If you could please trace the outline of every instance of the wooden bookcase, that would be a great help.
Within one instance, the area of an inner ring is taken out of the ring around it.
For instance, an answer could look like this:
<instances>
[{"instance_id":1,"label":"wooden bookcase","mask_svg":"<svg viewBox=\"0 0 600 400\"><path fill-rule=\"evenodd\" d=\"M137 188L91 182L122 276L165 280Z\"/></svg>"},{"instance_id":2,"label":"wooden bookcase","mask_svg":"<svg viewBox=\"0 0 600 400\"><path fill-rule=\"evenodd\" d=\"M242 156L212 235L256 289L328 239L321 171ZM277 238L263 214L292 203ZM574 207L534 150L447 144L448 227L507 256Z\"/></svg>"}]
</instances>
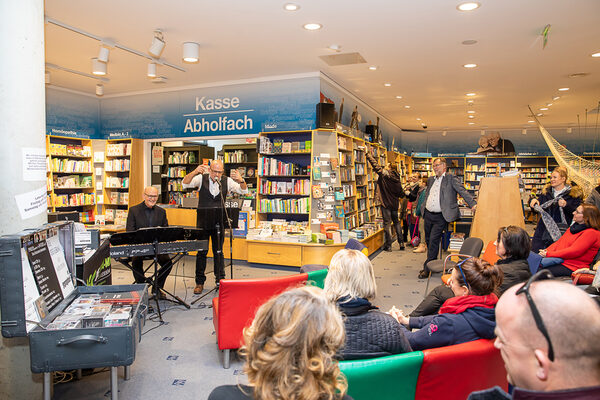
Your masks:
<instances>
[{"instance_id":1,"label":"wooden bookcase","mask_svg":"<svg viewBox=\"0 0 600 400\"><path fill-rule=\"evenodd\" d=\"M115 140L107 140L106 144L105 157L103 191L103 213L107 224L121 225L125 224L128 207L141 203L143 199L143 141L139 139L117 139Z\"/></svg>"},{"instance_id":2,"label":"wooden bookcase","mask_svg":"<svg viewBox=\"0 0 600 400\"><path fill-rule=\"evenodd\" d=\"M80 211L80 221L86 223L94 223L95 191L95 179L93 165L92 140L54 136L46 136L47 154L47 177L48 211L52 212L69 211Z\"/></svg>"},{"instance_id":3,"label":"wooden bookcase","mask_svg":"<svg viewBox=\"0 0 600 400\"><path fill-rule=\"evenodd\" d=\"M231 144L229 145L223 145L222 149L217 156L222 160L223 160L225 173L228 177L233 169L238 169L242 176L245 180L249 189L252 190L257 188L257 177L258 155L256 147L256 144Z\"/></svg>"},{"instance_id":4,"label":"wooden bookcase","mask_svg":"<svg viewBox=\"0 0 600 400\"><path fill-rule=\"evenodd\" d=\"M169 147L164 147L164 158L165 162L161 169L161 197L160 202L164 204L181 205L184 197L191 197L196 195L197 189L184 189L182 185L183 177L194 170L205 159L212 160L214 157L214 148L202 145L191 145L193 146Z\"/></svg>"}]
</instances>

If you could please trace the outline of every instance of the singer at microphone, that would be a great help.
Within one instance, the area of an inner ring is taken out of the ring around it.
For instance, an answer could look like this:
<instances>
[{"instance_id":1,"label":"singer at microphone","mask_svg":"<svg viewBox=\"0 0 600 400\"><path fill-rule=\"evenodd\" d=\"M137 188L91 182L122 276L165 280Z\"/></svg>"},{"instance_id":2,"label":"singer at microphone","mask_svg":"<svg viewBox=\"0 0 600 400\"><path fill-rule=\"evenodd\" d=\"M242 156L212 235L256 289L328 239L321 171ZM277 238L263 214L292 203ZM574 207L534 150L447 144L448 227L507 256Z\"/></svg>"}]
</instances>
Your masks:
<instances>
[{"instance_id":1,"label":"singer at microphone","mask_svg":"<svg viewBox=\"0 0 600 400\"><path fill-rule=\"evenodd\" d=\"M212 160L209 166L201 165L184 177L182 182L184 188L198 188L198 196L197 227L203 229L205 236L201 238L206 240L210 237L213 253L215 279L217 286L221 278L225 278L223 248L225 221L225 214L223 208L224 200L228 193L244 194L248 193L247 185L238 170L231 170L231 177L223 176L224 168L222 160ZM208 249L197 252L195 278L196 286L193 294L202 294L206 277L205 273ZM206 218L206 210L210 210L211 218Z\"/></svg>"}]
</instances>

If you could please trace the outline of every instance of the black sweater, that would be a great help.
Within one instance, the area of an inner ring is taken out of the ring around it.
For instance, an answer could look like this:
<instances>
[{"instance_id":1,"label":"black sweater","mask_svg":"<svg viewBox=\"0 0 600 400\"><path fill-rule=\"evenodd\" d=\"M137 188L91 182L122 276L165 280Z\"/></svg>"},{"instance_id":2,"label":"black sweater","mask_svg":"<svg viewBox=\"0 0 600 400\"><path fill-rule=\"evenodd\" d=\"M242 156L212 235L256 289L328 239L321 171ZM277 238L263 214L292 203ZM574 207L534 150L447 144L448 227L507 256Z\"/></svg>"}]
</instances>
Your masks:
<instances>
[{"instance_id":1,"label":"black sweater","mask_svg":"<svg viewBox=\"0 0 600 400\"><path fill-rule=\"evenodd\" d=\"M405 197L405 194L402 185L400 176L398 172L393 170L385 170L377 164L376 160L369 154L367 154L367 158L375 171L378 175L378 179L377 184L379 188L383 205L385 208L393 210L398 210L399 206L399 198Z\"/></svg>"}]
</instances>

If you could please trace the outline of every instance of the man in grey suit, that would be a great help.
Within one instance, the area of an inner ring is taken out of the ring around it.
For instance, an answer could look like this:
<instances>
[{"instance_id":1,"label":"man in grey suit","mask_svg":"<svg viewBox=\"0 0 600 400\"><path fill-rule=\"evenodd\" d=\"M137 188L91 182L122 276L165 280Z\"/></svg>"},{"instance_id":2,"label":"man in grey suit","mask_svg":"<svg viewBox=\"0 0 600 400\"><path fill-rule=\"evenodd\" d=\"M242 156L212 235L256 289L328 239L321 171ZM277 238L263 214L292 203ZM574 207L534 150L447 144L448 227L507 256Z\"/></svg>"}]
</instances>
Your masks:
<instances>
[{"instance_id":1,"label":"man in grey suit","mask_svg":"<svg viewBox=\"0 0 600 400\"><path fill-rule=\"evenodd\" d=\"M425 234L425 238L427 245L427 258L424 264L424 268L419 273L419 279L426 278L429 274L429 269L426 267L428 262L437 258L442 234L448 223L461 219L457 199L457 193L464 199L474 212L477 205L473 198L460 182L456 176L446 172L446 160L443 158L435 158L432 163L433 170L435 175L428 178L425 199L420 214L424 216Z\"/></svg>"}]
</instances>

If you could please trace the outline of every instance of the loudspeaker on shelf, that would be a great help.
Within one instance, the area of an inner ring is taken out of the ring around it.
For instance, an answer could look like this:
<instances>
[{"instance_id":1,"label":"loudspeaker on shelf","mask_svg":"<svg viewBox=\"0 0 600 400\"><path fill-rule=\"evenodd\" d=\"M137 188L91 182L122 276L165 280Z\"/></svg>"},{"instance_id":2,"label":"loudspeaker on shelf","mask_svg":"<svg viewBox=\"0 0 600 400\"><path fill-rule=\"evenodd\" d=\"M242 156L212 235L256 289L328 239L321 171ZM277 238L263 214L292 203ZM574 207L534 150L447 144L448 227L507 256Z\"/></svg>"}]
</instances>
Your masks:
<instances>
[{"instance_id":1,"label":"loudspeaker on shelf","mask_svg":"<svg viewBox=\"0 0 600 400\"><path fill-rule=\"evenodd\" d=\"M365 133L368 138L369 142L378 142L378 134L377 130L378 130L376 125L375 125L370 124L365 126Z\"/></svg>"},{"instance_id":2,"label":"loudspeaker on shelf","mask_svg":"<svg viewBox=\"0 0 600 400\"><path fill-rule=\"evenodd\" d=\"M331 103L316 103L316 124L317 128L335 129L335 105Z\"/></svg>"}]
</instances>

